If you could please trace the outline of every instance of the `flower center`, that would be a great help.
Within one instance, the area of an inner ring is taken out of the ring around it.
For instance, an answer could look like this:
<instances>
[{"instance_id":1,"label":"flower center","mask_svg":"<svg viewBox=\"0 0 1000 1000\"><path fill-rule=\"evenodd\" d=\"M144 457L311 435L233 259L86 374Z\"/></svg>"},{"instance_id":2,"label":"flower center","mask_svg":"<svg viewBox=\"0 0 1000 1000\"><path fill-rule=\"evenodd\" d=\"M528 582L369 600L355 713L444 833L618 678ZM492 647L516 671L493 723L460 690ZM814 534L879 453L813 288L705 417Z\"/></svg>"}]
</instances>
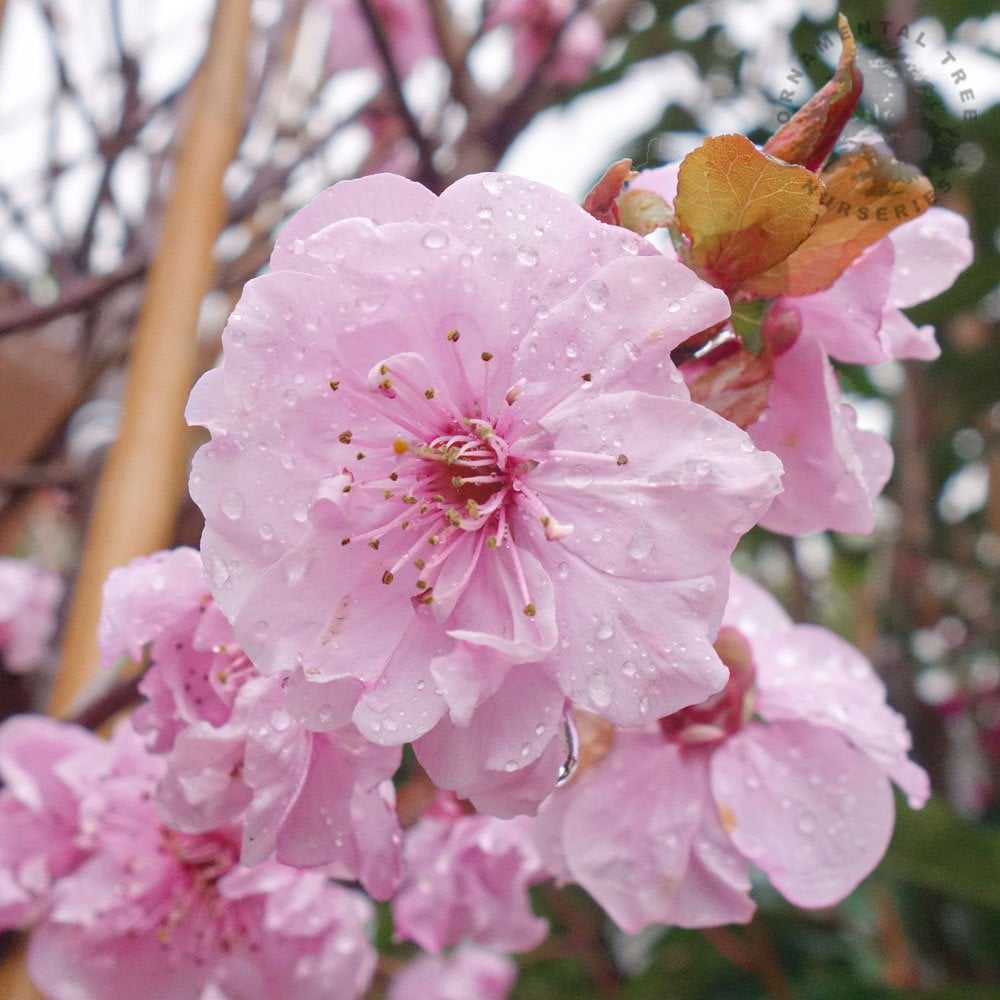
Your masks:
<instances>
[{"instance_id":1,"label":"flower center","mask_svg":"<svg viewBox=\"0 0 1000 1000\"><path fill-rule=\"evenodd\" d=\"M662 733L673 741L690 746L718 743L741 729L751 715L755 698L755 669L749 644L739 631L729 626L722 626L714 646L717 652L730 671L729 680L724 688L698 705L689 706L659 720Z\"/></svg>"}]
</instances>

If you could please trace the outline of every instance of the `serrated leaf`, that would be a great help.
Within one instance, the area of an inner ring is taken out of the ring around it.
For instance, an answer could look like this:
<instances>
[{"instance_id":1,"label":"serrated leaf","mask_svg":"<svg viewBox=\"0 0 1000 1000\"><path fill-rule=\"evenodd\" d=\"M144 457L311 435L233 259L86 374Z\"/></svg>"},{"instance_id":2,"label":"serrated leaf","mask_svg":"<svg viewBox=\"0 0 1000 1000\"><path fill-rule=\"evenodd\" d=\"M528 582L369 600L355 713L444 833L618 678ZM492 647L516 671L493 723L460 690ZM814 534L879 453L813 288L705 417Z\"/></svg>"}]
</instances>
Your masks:
<instances>
[{"instance_id":1,"label":"serrated leaf","mask_svg":"<svg viewBox=\"0 0 1000 1000\"><path fill-rule=\"evenodd\" d=\"M748 278L777 265L790 255L811 233L821 213L820 197L822 186L806 168L782 163L762 153L743 135L725 135L708 139L681 162L678 178L678 191L674 206L676 226L686 239L686 261L703 279L728 292L735 292Z\"/></svg>"},{"instance_id":2,"label":"serrated leaf","mask_svg":"<svg viewBox=\"0 0 1000 1000\"><path fill-rule=\"evenodd\" d=\"M886 150L864 145L838 158L821 176L826 189L822 199L825 209L813 231L783 260L748 279L739 290L746 297L804 296L828 288L861 253L903 223L919 216L935 202L932 184L915 168L899 162Z\"/></svg>"},{"instance_id":3,"label":"serrated leaf","mask_svg":"<svg viewBox=\"0 0 1000 1000\"><path fill-rule=\"evenodd\" d=\"M838 28L843 45L834 76L773 135L764 146L764 151L788 163L799 164L812 171L820 170L832 151L844 127L853 113L863 89L863 78L856 65L856 45L846 17L841 13L838 18Z\"/></svg>"}]
</instances>

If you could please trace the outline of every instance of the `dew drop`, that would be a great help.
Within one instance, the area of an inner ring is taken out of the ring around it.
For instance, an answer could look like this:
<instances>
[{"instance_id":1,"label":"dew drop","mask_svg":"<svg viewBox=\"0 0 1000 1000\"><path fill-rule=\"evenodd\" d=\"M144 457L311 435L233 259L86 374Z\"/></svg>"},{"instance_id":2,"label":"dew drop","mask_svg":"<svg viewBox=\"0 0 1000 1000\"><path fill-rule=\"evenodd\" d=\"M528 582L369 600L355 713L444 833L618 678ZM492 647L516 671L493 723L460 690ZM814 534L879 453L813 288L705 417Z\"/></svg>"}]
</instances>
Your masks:
<instances>
[{"instance_id":1,"label":"dew drop","mask_svg":"<svg viewBox=\"0 0 1000 1000\"><path fill-rule=\"evenodd\" d=\"M446 246L448 242L448 236L443 230L435 228L428 231L421 240L424 247L431 249L440 249Z\"/></svg>"},{"instance_id":2,"label":"dew drop","mask_svg":"<svg viewBox=\"0 0 1000 1000\"><path fill-rule=\"evenodd\" d=\"M233 521L237 521L242 517L245 508L244 499L241 493L233 489L225 491L220 501L219 507L224 516Z\"/></svg>"},{"instance_id":3,"label":"dew drop","mask_svg":"<svg viewBox=\"0 0 1000 1000\"><path fill-rule=\"evenodd\" d=\"M564 475L564 483L574 489L585 489L593 483L593 476L590 468L582 465L577 465Z\"/></svg>"},{"instance_id":4,"label":"dew drop","mask_svg":"<svg viewBox=\"0 0 1000 1000\"><path fill-rule=\"evenodd\" d=\"M517 249L516 255L518 262L525 266L533 266L537 264L539 259L538 253L530 247L522 246Z\"/></svg>"},{"instance_id":5,"label":"dew drop","mask_svg":"<svg viewBox=\"0 0 1000 1000\"><path fill-rule=\"evenodd\" d=\"M642 560L648 557L654 548L654 536L650 525L646 522L640 520L637 525L627 545L627 551L630 557L637 560Z\"/></svg>"},{"instance_id":6,"label":"dew drop","mask_svg":"<svg viewBox=\"0 0 1000 1000\"><path fill-rule=\"evenodd\" d=\"M585 285L583 289L584 298L588 305L593 309L598 311L604 309L607 305L610 299L610 292L607 285L603 282L598 280L592 280Z\"/></svg>"},{"instance_id":7,"label":"dew drop","mask_svg":"<svg viewBox=\"0 0 1000 1000\"><path fill-rule=\"evenodd\" d=\"M611 702L613 694L613 689L607 676L603 671L595 671L590 678L588 686L588 693L593 704L600 708L606 708Z\"/></svg>"},{"instance_id":8,"label":"dew drop","mask_svg":"<svg viewBox=\"0 0 1000 1000\"><path fill-rule=\"evenodd\" d=\"M615 632L615 628L613 622L609 619L603 619L598 625L595 631L595 637L599 640L606 640L611 638Z\"/></svg>"}]
</instances>

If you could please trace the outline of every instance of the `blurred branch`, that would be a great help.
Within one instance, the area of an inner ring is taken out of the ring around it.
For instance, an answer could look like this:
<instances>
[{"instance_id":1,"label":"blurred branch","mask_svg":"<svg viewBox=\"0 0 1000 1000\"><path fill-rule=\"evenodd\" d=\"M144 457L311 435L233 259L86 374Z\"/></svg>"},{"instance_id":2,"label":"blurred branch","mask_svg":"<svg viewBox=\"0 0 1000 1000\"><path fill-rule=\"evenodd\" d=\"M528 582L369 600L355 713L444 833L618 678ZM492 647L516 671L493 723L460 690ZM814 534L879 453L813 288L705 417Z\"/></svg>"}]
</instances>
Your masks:
<instances>
[{"instance_id":1,"label":"blurred branch","mask_svg":"<svg viewBox=\"0 0 1000 1000\"><path fill-rule=\"evenodd\" d=\"M66 714L97 668L96 635L102 584L110 571L137 555L148 553L171 543L178 504L184 491L189 437L182 411L195 374L197 319L202 298L212 285L215 268L212 247L227 217L221 181L241 138L246 53L250 27L250 0L219 0L206 56L192 88L189 120L181 141L177 161L176 182L166 208L158 254L151 267L146 298L136 331L125 394L121 435L112 448L101 479L62 647L62 663L48 708L54 715Z\"/></svg>"},{"instance_id":2,"label":"blurred branch","mask_svg":"<svg viewBox=\"0 0 1000 1000\"><path fill-rule=\"evenodd\" d=\"M440 178L433 164L433 151L427 138L423 133L406 100L403 90L402 81L394 61L384 27L370 0L357 0L359 8L368 25L386 75L388 85L394 97L399 112L404 122L408 135L417 148L420 164L418 180L433 191L440 190Z\"/></svg>"}]
</instances>

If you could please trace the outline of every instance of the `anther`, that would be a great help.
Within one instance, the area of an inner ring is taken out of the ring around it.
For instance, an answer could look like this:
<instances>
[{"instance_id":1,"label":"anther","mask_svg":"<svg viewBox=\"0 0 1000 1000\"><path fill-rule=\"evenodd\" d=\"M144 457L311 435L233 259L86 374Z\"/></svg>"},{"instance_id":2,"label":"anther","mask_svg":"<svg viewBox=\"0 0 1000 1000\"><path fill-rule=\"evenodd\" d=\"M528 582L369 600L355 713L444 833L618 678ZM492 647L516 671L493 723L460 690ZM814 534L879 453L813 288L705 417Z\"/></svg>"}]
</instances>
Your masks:
<instances>
[{"instance_id":1,"label":"anther","mask_svg":"<svg viewBox=\"0 0 1000 1000\"><path fill-rule=\"evenodd\" d=\"M484 362L488 362L492 360L494 356L491 352L484 352L481 354L481 358Z\"/></svg>"},{"instance_id":2,"label":"anther","mask_svg":"<svg viewBox=\"0 0 1000 1000\"><path fill-rule=\"evenodd\" d=\"M379 539L373 539L368 542L369 547L374 550L378 550L380 544Z\"/></svg>"},{"instance_id":3,"label":"anther","mask_svg":"<svg viewBox=\"0 0 1000 1000\"><path fill-rule=\"evenodd\" d=\"M409 449L407 442L400 438L397 438L393 443L393 450L395 454L400 455L406 453Z\"/></svg>"},{"instance_id":4,"label":"anther","mask_svg":"<svg viewBox=\"0 0 1000 1000\"><path fill-rule=\"evenodd\" d=\"M337 391L340 386L340 382L332 379L329 383L329 386L332 391Z\"/></svg>"},{"instance_id":5,"label":"anther","mask_svg":"<svg viewBox=\"0 0 1000 1000\"><path fill-rule=\"evenodd\" d=\"M582 375L581 377L583 381L588 383L592 381L592 374L588 372Z\"/></svg>"},{"instance_id":6,"label":"anther","mask_svg":"<svg viewBox=\"0 0 1000 1000\"><path fill-rule=\"evenodd\" d=\"M536 615L536 610L535 606L531 602L524 607L523 612L527 617L532 618Z\"/></svg>"},{"instance_id":7,"label":"anther","mask_svg":"<svg viewBox=\"0 0 1000 1000\"><path fill-rule=\"evenodd\" d=\"M460 337L460 332L456 329L452 329L447 333L446 338L449 341L454 343L458 341Z\"/></svg>"},{"instance_id":8,"label":"anther","mask_svg":"<svg viewBox=\"0 0 1000 1000\"><path fill-rule=\"evenodd\" d=\"M424 395L426 399L430 400L435 397L435 391L433 388L429 388L424 391Z\"/></svg>"},{"instance_id":9,"label":"anther","mask_svg":"<svg viewBox=\"0 0 1000 1000\"><path fill-rule=\"evenodd\" d=\"M628 459L627 455L623 454L618 454L616 461L617 466L623 466L628 464Z\"/></svg>"},{"instance_id":10,"label":"anther","mask_svg":"<svg viewBox=\"0 0 1000 1000\"><path fill-rule=\"evenodd\" d=\"M392 573L388 571L385 571L382 576L381 580L383 584L388 585L392 583L394 579L394 577Z\"/></svg>"},{"instance_id":11,"label":"anther","mask_svg":"<svg viewBox=\"0 0 1000 1000\"><path fill-rule=\"evenodd\" d=\"M343 546L347 546L345 545L349 544L351 539L348 537L344 537L346 538L342 538L340 544Z\"/></svg>"},{"instance_id":12,"label":"anther","mask_svg":"<svg viewBox=\"0 0 1000 1000\"><path fill-rule=\"evenodd\" d=\"M350 444L352 440L352 432L348 430L339 434L338 440L343 444Z\"/></svg>"}]
</instances>

